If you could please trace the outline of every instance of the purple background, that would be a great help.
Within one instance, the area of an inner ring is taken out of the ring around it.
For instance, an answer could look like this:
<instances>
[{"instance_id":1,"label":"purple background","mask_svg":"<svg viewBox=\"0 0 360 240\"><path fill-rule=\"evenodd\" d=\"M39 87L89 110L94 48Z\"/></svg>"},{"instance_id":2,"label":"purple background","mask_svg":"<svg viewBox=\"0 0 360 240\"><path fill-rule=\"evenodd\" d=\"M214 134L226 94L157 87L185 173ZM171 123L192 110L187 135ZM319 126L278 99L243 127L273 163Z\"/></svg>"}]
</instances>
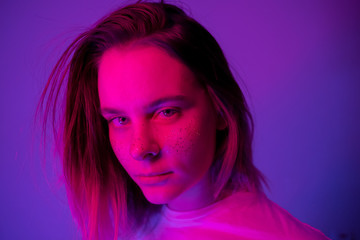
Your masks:
<instances>
[{"instance_id":1,"label":"purple background","mask_svg":"<svg viewBox=\"0 0 360 240\"><path fill-rule=\"evenodd\" d=\"M247 88L247 96L255 121L255 130L254 152L256 164L267 175L271 188L269 197L302 221L314 226L335 239L342 233L355 236L360 239L360 84L360 2L347 0L243 1L186 0L182 3L218 40L237 76L241 76ZM124 1L104 0L52 1L44 0L21 1L17 0L1 0L0 5L1 52L0 59L0 110L1 114L0 127L0 239L79 239L69 211L63 189L53 176L46 181L41 165L41 157L37 135L39 130L32 131L35 106L50 70L62 49L81 31ZM53 170L51 163L44 171L51 174Z\"/></svg>"}]
</instances>

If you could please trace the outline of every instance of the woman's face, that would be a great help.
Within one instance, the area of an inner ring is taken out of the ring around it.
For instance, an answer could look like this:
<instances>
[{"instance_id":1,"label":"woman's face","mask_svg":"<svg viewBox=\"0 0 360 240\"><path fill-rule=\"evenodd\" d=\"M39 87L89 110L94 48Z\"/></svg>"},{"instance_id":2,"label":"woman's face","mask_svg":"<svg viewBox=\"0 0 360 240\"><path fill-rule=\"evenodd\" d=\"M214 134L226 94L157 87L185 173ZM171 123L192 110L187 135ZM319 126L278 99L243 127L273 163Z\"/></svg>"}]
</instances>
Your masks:
<instances>
[{"instance_id":1,"label":"woman's face","mask_svg":"<svg viewBox=\"0 0 360 240\"><path fill-rule=\"evenodd\" d=\"M166 204L173 209L182 210L198 208L213 201L209 170L214 158L216 126L216 113L207 92L198 84L193 73L186 66L163 50L156 47L139 46L130 48L112 48L104 53L99 63L98 86L101 109L103 117L109 121L109 137L114 152L124 168L141 189L148 201L157 204Z\"/></svg>"}]
</instances>

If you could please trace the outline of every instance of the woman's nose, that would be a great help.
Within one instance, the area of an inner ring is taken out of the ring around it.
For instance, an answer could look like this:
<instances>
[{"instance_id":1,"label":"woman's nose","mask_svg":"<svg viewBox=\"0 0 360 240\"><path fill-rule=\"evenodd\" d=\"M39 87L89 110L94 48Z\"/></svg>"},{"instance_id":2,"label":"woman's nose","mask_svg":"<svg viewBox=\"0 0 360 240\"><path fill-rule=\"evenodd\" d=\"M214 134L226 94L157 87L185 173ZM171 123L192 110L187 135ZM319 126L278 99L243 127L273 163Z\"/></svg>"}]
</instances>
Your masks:
<instances>
[{"instance_id":1,"label":"woman's nose","mask_svg":"<svg viewBox=\"0 0 360 240\"><path fill-rule=\"evenodd\" d=\"M133 140L130 147L130 154L134 159L139 160L149 160L153 159L158 156L160 151L160 147L158 143L154 137L152 131L148 128L143 126L138 130L134 132L134 135Z\"/></svg>"}]
</instances>

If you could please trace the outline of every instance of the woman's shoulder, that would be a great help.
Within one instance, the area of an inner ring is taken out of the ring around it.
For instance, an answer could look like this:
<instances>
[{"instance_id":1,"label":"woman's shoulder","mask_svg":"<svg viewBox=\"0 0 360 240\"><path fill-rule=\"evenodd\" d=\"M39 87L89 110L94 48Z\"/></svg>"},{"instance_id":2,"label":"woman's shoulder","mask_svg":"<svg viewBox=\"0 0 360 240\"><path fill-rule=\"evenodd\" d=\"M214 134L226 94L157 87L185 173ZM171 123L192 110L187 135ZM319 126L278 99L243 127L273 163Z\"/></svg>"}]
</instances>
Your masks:
<instances>
[{"instance_id":1,"label":"woman's shoulder","mask_svg":"<svg viewBox=\"0 0 360 240\"><path fill-rule=\"evenodd\" d=\"M282 208L270 200L263 193L245 192L237 192L211 205L204 208L186 212L177 212L164 207L157 226L154 230L145 237L143 235L142 239L169 239L173 240L182 239L220 239L224 240L231 239L248 239L287 240L291 239L295 240L300 239L318 240L329 239L319 231L304 223L298 220Z\"/></svg>"},{"instance_id":2,"label":"woman's shoulder","mask_svg":"<svg viewBox=\"0 0 360 240\"><path fill-rule=\"evenodd\" d=\"M267 239L304 239L315 240L328 239L323 233L307 224L300 221L283 208L269 199L264 193L246 192L238 192L234 194L232 206L234 205L233 214L231 214L229 210L229 216L232 215L237 219L235 221L241 226L246 226L260 232L264 232L273 237Z\"/></svg>"}]
</instances>

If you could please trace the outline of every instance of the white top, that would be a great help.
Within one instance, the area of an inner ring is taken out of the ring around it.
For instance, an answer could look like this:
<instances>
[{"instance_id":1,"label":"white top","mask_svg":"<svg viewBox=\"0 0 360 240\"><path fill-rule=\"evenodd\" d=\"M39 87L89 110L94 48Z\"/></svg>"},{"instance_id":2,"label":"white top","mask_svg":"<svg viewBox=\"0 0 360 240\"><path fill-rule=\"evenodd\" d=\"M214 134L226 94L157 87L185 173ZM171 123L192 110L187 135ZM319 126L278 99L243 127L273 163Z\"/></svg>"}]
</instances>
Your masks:
<instances>
[{"instance_id":1,"label":"white top","mask_svg":"<svg viewBox=\"0 0 360 240\"><path fill-rule=\"evenodd\" d=\"M258 194L247 192L237 192L224 199L204 208L185 212L180 212L174 211L164 206L161 217L155 228L145 235L139 237L139 239L151 240L156 239L166 240L195 239L233 240L234 239L252 240L256 239L277 240L296 240L300 239L313 240L320 240L329 239L319 231L306 224L301 222L292 216L286 211L271 201L263 194Z\"/></svg>"}]
</instances>

